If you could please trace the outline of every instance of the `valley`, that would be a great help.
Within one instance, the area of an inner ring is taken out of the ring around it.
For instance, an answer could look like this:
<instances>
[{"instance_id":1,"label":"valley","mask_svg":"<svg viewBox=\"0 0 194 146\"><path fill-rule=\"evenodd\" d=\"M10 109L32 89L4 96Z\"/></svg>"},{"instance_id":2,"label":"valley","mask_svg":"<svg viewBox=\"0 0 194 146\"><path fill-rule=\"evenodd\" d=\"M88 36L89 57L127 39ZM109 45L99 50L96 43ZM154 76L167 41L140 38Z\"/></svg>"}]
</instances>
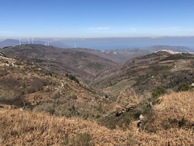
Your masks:
<instances>
[{"instance_id":1,"label":"valley","mask_svg":"<svg viewBox=\"0 0 194 146\"><path fill-rule=\"evenodd\" d=\"M131 50L121 50L105 52L97 50L83 49L79 48L65 49L49 46L30 44L13 46L0 49L0 144L3 145L74 145L111 145L119 146L138 145L188 145L193 143L194 137L194 122L192 110L194 103L193 97L194 69L194 56L188 48L175 46L153 46L146 48ZM142 127L137 126L140 115L144 115ZM38 140L33 139L38 136Z\"/></svg>"}]
</instances>

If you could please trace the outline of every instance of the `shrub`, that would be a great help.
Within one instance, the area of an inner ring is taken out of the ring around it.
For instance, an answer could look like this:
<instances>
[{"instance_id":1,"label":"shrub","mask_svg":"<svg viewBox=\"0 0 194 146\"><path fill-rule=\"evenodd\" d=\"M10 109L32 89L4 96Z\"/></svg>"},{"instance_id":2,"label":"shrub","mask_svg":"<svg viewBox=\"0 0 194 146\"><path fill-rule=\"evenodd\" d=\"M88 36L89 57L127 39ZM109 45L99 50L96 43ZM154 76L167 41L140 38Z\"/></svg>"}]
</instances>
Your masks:
<instances>
[{"instance_id":1,"label":"shrub","mask_svg":"<svg viewBox=\"0 0 194 146\"><path fill-rule=\"evenodd\" d=\"M152 90L152 97L155 98L156 98L164 94L166 93L164 92L166 92L164 87L156 87L156 88Z\"/></svg>"},{"instance_id":2,"label":"shrub","mask_svg":"<svg viewBox=\"0 0 194 146\"><path fill-rule=\"evenodd\" d=\"M75 139L76 139L75 142L75 146L90 146L93 144L90 144L91 139L91 135L90 134L85 132L86 133L81 133L77 135Z\"/></svg>"},{"instance_id":3,"label":"shrub","mask_svg":"<svg viewBox=\"0 0 194 146\"><path fill-rule=\"evenodd\" d=\"M51 94L51 98L54 99L60 98L60 91L57 90L55 91Z\"/></svg>"},{"instance_id":4,"label":"shrub","mask_svg":"<svg viewBox=\"0 0 194 146\"><path fill-rule=\"evenodd\" d=\"M170 118L163 121L162 120L161 126L166 130L172 128L182 128L191 126L189 125L187 120L183 117L180 119L173 118L173 119Z\"/></svg>"},{"instance_id":5,"label":"shrub","mask_svg":"<svg viewBox=\"0 0 194 146\"><path fill-rule=\"evenodd\" d=\"M8 74L7 70L0 70L0 77L6 76Z\"/></svg>"},{"instance_id":6,"label":"shrub","mask_svg":"<svg viewBox=\"0 0 194 146\"><path fill-rule=\"evenodd\" d=\"M66 78L67 77L72 80L79 84L79 80L74 76L70 74L66 74Z\"/></svg>"},{"instance_id":7,"label":"shrub","mask_svg":"<svg viewBox=\"0 0 194 146\"><path fill-rule=\"evenodd\" d=\"M76 135L76 136L71 139L70 139L68 134L65 134L64 139L61 144L67 146L92 146L94 145L92 141L91 136L89 133L85 132L86 133L81 133Z\"/></svg>"},{"instance_id":8,"label":"shrub","mask_svg":"<svg viewBox=\"0 0 194 146\"><path fill-rule=\"evenodd\" d=\"M193 59L194 58L192 54L186 53L183 53L179 54L175 54L168 57L162 60L163 61L169 60L173 60L186 59Z\"/></svg>"},{"instance_id":9,"label":"shrub","mask_svg":"<svg viewBox=\"0 0 194 146\"><path fill-rule=\"evenodd\" d=\"M66 133L64 136L64 138L61 144L67 146L68 146L69 142L69 135Z\"/></svg>"},{"instance_id":10,"label":"shrub","mask_svg":"<svg viewBox=\"0 0 194 146\"><path fill-rule=\"evenodd\" d=\"M47 84L46 80L40 78L34 77L33 77L29 79L26 79L25 84L23 85L26 90L27 88L27 93L30 94L28 93L33 93L44 89L43 88L46 84L47 86Z\"/></svg>"},{"instance_id":11,"label":"shrub","mask_svg":"<svg viewBox=\"0 0 194 146\"><path fill-rule=\"evenodd\" d=\"M33 110L36 112L42 112L42 111L52 114L56 113L55 112L55 107L54 103L49 103L43 102L45 103L41 103L40 105L35 106Z\"/></svg>"},{"instance_id":12,"label":"shrub","mask_svg":"<svg viewBox=\"0 0 194 146\"><path fill-rule=\"evenodd\" d=\"M181 83L178 88L178 91L187 91L191 89L191 86L187 83Z\"/></svg>"},{"instance_id":13,"label":"shrub","mask_svg":"<svg viewBox=\"0 0 194 146\"><path fill-rule=\"evenodd\" d=\"M182 119L178 121L179 128L180 128L186 125L186 121L187 122L185 118L183 116Z\"/></svg>"}]
</instances>

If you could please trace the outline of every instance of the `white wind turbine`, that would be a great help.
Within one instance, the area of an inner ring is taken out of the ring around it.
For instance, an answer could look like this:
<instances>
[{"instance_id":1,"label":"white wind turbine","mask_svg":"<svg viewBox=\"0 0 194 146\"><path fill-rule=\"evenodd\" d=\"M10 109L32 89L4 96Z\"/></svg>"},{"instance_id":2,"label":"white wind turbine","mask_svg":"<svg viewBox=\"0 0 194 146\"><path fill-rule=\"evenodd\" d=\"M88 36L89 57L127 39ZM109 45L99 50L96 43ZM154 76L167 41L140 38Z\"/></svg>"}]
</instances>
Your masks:
<instances>
[{"instance_id":1,"label":"white wind turbine","mask_svg":"<svg viewBox=\"0 0 194 146\"><path fill-rule=\"evenodd\" d=\"M22 42L21 44L21 38L19 38L19 44L21 47Z\"/></svg>"},{"instance_id":2,"label":"white wind turbine","mask_svg":"<svg viewBox=\"0 0 194 146\"><path fill-rule=\"evenodd\" d=\"M30 44L30 40L28 35L28 44Z\"/></svg>"}]
</instances>

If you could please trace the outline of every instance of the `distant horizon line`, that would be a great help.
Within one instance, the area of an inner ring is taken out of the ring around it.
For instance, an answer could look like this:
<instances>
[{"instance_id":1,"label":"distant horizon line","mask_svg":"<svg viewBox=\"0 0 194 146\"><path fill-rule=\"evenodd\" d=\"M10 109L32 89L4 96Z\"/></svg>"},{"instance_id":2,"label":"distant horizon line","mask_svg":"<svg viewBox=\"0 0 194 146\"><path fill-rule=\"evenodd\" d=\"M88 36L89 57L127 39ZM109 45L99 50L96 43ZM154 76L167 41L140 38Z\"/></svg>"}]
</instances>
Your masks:
<instances>
[{"instance_id":1,"label":"distant horizon line","mask_svg":"<svg viewBox=\"0 0 194 146\"><path fill-rule=\"evenodd\" d=\"M107 37L109 36L105 37L45 37L41 36L43 37L39 36L5 36L1 37L0 35L0 39L26 39L30 38L39 39L112 39L116 38L114 39L121 38L184 38L189 37L187 38L194 37L194 35L176 36L169 36L165 35L167 36L121 36L115 37L117 36L110 37L112 36Z\"/></svg>"}]
</instances>

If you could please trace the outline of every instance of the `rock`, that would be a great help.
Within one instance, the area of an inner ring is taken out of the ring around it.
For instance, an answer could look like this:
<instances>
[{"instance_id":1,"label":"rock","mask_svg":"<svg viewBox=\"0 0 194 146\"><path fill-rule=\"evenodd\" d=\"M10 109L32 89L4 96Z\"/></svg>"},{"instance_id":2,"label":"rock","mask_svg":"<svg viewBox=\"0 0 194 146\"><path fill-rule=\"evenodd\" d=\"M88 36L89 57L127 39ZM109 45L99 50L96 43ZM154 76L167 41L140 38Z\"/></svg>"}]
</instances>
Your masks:
<instances>
[{"instance_id":1,"label":"rock","mask_svg":"<svg viewBox=\"0 0 194 146\"><path fill-rule=\"evenodd\" d=\"M139 116L139 118L142 122L144 118L144 116L142 114Z\"/></svg>"}]
</instances>

